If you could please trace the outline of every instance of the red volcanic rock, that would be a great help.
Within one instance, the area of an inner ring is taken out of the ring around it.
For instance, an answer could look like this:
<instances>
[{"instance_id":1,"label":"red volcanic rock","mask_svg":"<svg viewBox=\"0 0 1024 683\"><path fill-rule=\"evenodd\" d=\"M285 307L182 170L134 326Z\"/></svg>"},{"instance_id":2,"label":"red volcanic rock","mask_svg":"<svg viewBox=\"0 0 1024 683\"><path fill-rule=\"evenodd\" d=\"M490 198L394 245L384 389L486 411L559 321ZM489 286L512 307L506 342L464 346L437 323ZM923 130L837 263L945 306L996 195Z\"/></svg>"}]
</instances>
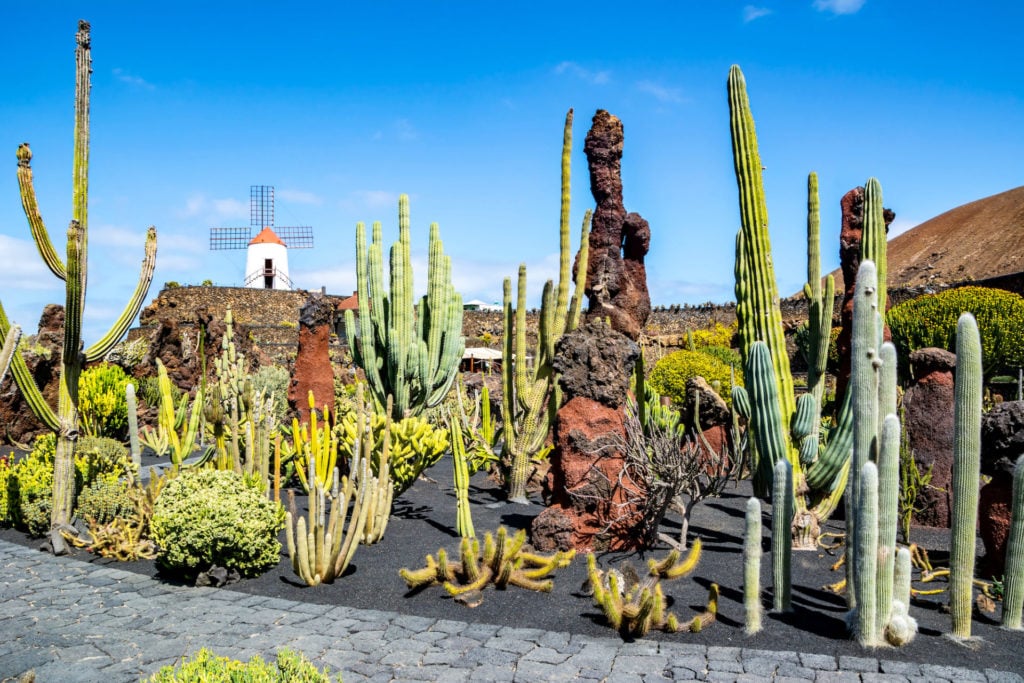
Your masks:
<instances>
[{"instance_id":1,"label":"red volcanic rock","mask_svg":"<svg viewBox=\"0 0 1024 683\"><path fill-rule=\"evenodd\" d=\"M56 411L58 399L60 374L61 370L65 312L63 306L52 304L45 306L41 315L35 342L23 355L30 373L50 406ZM0 387L0 437L13 442L28 443L37 436L49 432L34 414L18 388L12 373L8 372Z\"/></svg>"},{"instance_id":2,"label":"red volcanic rock","mask_svg":"<svg viewBox=\"0 0 1024 683\"><path fill-rule=\"evenodd\" d=\"M623 126L618 118L603 110L598 110L586 138L584 149L588 159L591 191L596 203L589 240L589 256L585 291L589 299L588 319L610 319L612 327L635 341L639 336L651 312L650 298L647 288L644 258L650 247L650 227L638 213L626 213L622 195L621 162L624 141Z\"/></svg>"},{"instance_id":3,"label":"red volcanic rock","mask_svg":"<svg viewBox=\"0 0 1024 683\"><path fill-rule=\"evenodd\" d=\"M931 486L920 492L915 506L926 508L914 516L914 522L926 526L946 528L950 526L954 431L954 382L955 354L941 349L927 348L911 352L910 360L914 375L914 382L907 390L903 398L904 424L907 436L907 445L913 453L918 468L923 472L932 467Z\"/></svg>"},{"instance_id":4,"label":"red volcanic rock","mask_svg":"<svg viewBox=\"0 0 1024 683\"><path fill-rule=\"evenodd\" d=\"M545 486L549 494L549 505L532 523L531 536L534 546L543 551L574 548L578 551L635 549L642 546L642 540L637 533L641 520L640 504L645 494L623 474L624 458L615 444L625 437L622 409L606 406L592 399L580 396L572 399L559 411L555 435L555 448Z\"/></svg>"},{"instance_id":5,"label":"red volcanic rock","mask_svg":"<svg viewBox=\"0 0 1024 683\"><path fill-rule=\"evenodd\" d=\"M288 400L291 408L299 413L299 422L308 422L310 409L308 399L309 392L312 391L318 406L326 405L333 406L334 398L334 385L333 370L329 353L330 337L333 327L334 306L329 300L319 295L312 295L300 311L298 349L288 393Z\"/></svg>"},{"instance_id":6,"label":"red volcanic rock","mask_svg":"<svg viewBox=\"0 0 1024 683\"><path fill-rule=\"evenodd\" d=\"M986 551L982 562L986 576L999 579L1005 572L1006 550L1010 530L1012 503L1012 478L997 477L981 489L979 499L979 530Z\"/></svg>"}]
</instances>

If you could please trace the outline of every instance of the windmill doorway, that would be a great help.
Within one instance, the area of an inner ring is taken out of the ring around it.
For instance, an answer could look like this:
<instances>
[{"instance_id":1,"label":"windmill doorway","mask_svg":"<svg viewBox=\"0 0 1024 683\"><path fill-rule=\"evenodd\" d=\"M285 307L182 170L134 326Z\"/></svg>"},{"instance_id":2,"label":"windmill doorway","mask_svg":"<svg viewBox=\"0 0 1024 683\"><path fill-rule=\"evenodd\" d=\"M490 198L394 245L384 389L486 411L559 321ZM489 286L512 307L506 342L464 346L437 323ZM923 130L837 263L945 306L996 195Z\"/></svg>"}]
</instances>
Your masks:
<instances>
[{"instance_id":1,"label":"windmill doorway","mask_svg":"<svg viewBox=\"0 0 1024 683\"><path fill-rule=\"evenodd\" d=\"M275 276L274 268L272 259L265 259L264 264L264 288L269 289L273 289Z\"/></svg>"}]
</instances>

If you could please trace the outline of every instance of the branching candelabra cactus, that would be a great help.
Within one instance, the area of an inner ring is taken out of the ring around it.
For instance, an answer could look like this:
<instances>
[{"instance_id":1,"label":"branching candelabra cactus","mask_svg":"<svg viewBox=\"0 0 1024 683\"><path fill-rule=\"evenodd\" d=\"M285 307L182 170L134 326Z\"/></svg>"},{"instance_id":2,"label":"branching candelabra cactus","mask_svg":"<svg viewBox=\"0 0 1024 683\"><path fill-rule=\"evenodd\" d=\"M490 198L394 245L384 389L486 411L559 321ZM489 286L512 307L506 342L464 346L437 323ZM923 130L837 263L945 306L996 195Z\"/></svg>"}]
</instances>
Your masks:
<instances>
[{"instance_id":1,"label":"branching candelabra cactus","mask_svg":"<svg viewBox=\"0 0 1024 683\"><path fill-rule=\"evenodd\" d=\"M83 351L81 334L83 309L86 293L88 214L89 98L91 86L91 44L89 23L80 21L77 32L72 217L67 233L66 259L62 261L51 241L38 207L32 177L31 162L32 154L27 143L17 149L19 187L23 206L33 238L43 260L54 275L65 283L65 325L58 405L56 412L46 403L20 355L15 353L12 362L14 378L26 401L40 420L57 434L51 520L54 527L70 523L75 482L73 456L79 430L78 411L78 378L85 363L101 359L123 336L143 304L151 283L156 255L156 231L152 227L148 230L140 277L135 290L124 310L105 335ZM5 344L11 328L5 313L0 305L0 344ZM55 548L63 545L58 533L51 535Z\"/></svg>"},{"instance_id":2,"label":"branching candelabra cactus","mask_svg":"<svg viewBox=\"0 0 1024 683\"><path fill-rule=\"evenodd\" d=\"M386 405L388 395L393 397L392 418L396 420L420 414L424 409L438 405L447 393L456 375L464 350L462 331L462 299L452 286L450 257L444 254L437 223L430 226L427 294L415 306L413 295L413 275L410 252L410 224L408 195L399 196L399 240L392 246L390 254L390 289L385 293L382 260L383 242L381 224L375 221L372 228L372 243L367 250L364 223L358 223L356 232L357 288L360 305L358 326L351 311L346 311L345 321L349 344L355 363L363 369L371 392L378 405Z\"/></svg>"},{"instance_id":3,"label":"branching candelabra cactus","mask_svg":"<svg viewBox=\"0 0 1024 683\"><path fill-rule=\"evenodd\" d=\"M565 120L562 154L562 194L560 224L560 267L557 293L551 280L546 283L543 290L537 346L534 350L532 368L527 361L528 353L526 341L526 265L519 265L516 307L512 308L511 281L508 277L504 282L503 312L502 413L504 436L503 456L509 465L509 501L527 504L526 489L531 469L530 460L541 450L561 401L561 393L556 374L551 366L556 342L564 333L574 330L578 324L587 269L590 211L586 213L582 229L573 296L570 305L571 260L570 237L570 177L573 112L570 108Z\"/></svg>"}]
</instances>

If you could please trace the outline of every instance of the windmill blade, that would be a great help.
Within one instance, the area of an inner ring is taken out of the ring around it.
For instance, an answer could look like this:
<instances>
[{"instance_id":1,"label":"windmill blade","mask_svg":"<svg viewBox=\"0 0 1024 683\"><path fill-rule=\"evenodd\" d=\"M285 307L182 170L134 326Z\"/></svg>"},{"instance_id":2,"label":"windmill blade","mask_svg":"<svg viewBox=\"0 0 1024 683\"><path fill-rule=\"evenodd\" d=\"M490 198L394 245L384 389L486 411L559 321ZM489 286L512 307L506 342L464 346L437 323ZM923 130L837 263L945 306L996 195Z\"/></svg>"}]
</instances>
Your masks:
<instances>
[{"instance_id":1,"label":"windmill blade","mask_svg":"<svg viewBox=\"0 0 1024 683\"><path fill-rule=\"evenodd\" d=\"M247 248L249 242L252 238L250 227L223 227L221 228L211 228L209 246L210 250L234 250Z\"/></svg>"},{"instance_id":2,"label":"windmill blade","mask_svg":"<svg viewBox=\"0 0 1024 683\"><path fill-rule=\"evenodd\" d=\"M296 227L282 227L274 228L275 232L285 244L288 249L300 249L313 247L313 228L310 226L300 226Z\"/></svg>"}]
</instances>

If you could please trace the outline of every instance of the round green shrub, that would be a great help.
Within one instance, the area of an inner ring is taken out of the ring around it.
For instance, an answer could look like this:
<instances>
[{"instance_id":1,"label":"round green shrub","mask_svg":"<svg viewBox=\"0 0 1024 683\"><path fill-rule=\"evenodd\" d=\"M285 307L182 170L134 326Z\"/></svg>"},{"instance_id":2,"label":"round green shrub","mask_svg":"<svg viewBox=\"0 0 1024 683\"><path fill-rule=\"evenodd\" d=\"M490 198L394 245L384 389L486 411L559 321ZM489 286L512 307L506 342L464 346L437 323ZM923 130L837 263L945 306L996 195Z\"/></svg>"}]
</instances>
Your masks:
<instances>
[{"instance_id":1,"label":"round green shrub","mask_svg":"<svg viewBox=\"0 0 1024 683\"><path fill-rule=\"evenodd\" d=\"M131 470L134 474L134 468L128 449L120 442L112 438L84 436L77 441L75 452L75 462L77 474L77 484L80 489L88 486L102 476L116 480L127 475Z\"/></svg>"},{"instance_id":2,"label":"round green shrub","mask_svg":"<svg viewBox=\"0 0 1024 683\"><path fill-rule=\"evenodd\" d=\"M1015 375L1018 367L1024 366L1024 298L1009 291L972 286L943 291L915 298L892 308L886 315L893 341L900 354L901 366L906 368L909 353L920 348L935 347L954 351L958 317L964 312L971 312L977 320L982 344L982 357L985 375L1007 372Z\"/></svg>"},{"instance_id":3,"label":"round green shrub","mask_svg":"<svg viewBox=\"0 0 1024 683\"><path fill-rule=\"evenodd\" d=\"M91 519L98 524L107 524L119 517L124 518L130 516L134 511L133 501L129 493L129 485L127 481L108 475L104 475L97 478L79 492L76 503L75 516L85 520Z\"/></svg>"},{"instance_id":4,"label":"round green shrub","mask_svg":"<svg viewBox=\"0 0 1024 683\"><path fill-rule=\"evenodd\" d=\"M79 382L79 414L82 431L89 436L102 436L116 438L124 438L127 432L127 417L126 386L130 379L120 366L104 363L87 369L81 374Z\"/></svg>"},{"instance_id":5,"label":"round green shrub","mask_svg":"<svg viewBox=\"0 0 1024 683\"><path fill-rule=\"evenodd\" d=\"M284 525L285 512L281 505L267 500L259 482L245 479L234 472L208 469L186 469L179 476L168 483L155 503L151 526L152 538L160 548L156 563L163 569L187 575L194 575L215 565L238 571L242 576L254 576L279 562L281 546L276 537Z\"/></svg>"},{"instance_id":6,"label":"round green shrub","mask_svg":"<svg viewBox=\"0 0 1024 683\"><path fill-rule=\"evenodd\" d=\"M216 655L204 647L190 659L174 666L165 666L149 679L149 683L229 683L244 681L271 683L331 683L330 669L319 670L301 654L286 648L278 651L276 664L267 663L258 655L246 662Z\"/></svg>"},{"instance_id":7,"label":"round green shrub","mask_svg":"<svg viewBox=\"0 0 1024 683\"><path fill-rule=\"evenodd\" d=\"M40 537L49 532L52 503L53 474L56 439L52 433L35 438L32 451L18 462L10 471L7 483L7 523L28 532L31 536Z\"/></svg>"},{"instance_id":8,"label":"round green shrub","mask_svg":"<svg viewBox=\"0 0 1024 683\"><path fill-rule=\"evenodd\" d=\"M714 356L699 351L679 350L665 356L656 363L649 377L650 386L661 395L670 397L675 404L680 405L685 402L686 382L693 377L701 376L712 386L717 386L716 390L726 403L731 405L731 392L732 388L730 366ZM738 385L743 381L737 365L735 373Z\"/></svg>"}]
</instances>

